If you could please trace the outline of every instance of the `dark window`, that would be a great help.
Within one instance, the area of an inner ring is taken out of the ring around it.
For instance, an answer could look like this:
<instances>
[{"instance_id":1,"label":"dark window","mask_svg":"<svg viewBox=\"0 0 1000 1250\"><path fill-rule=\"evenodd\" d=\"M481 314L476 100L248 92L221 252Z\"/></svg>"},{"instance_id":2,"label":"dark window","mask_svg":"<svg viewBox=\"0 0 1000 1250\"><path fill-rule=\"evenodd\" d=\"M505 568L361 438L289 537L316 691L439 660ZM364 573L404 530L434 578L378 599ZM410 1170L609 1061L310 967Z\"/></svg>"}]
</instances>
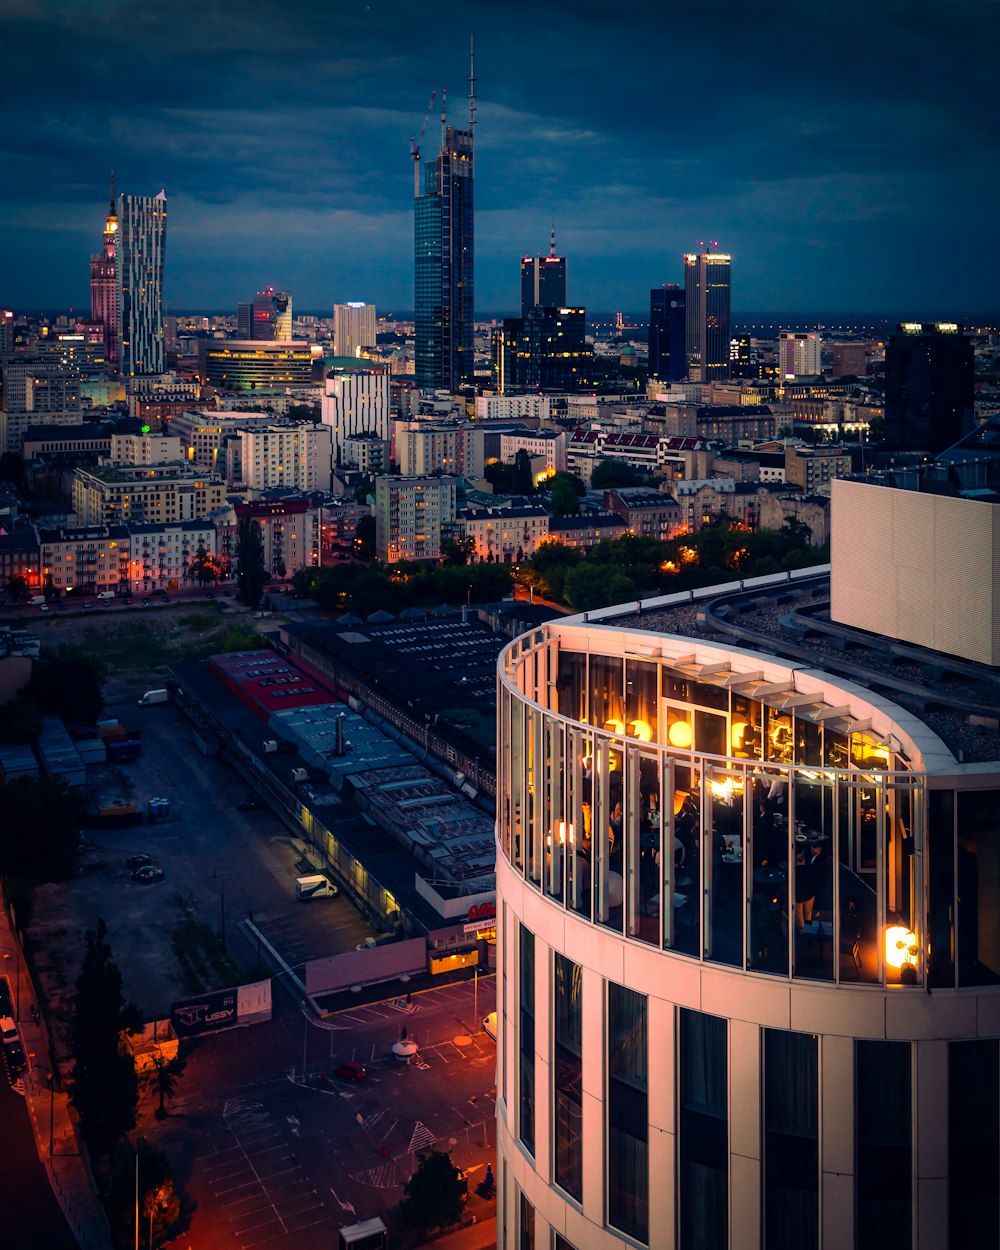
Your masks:
<instances>
[{"instance_id":1,"label":"dark window","mask_svg":"<svg viewBox=\"0 0 1000 1250\"><path fill-rule=\"evenodd\" d=\"M609 981L608 986L608 1218L611 1225L641 1241L648 1241L648 1057L646 996Z\"/></svg>"},{"instance_id":2,"label":"dark window","mask_svg":"<svg viewBox=\"0 0 1000 1250\"><path fill-rule=\"evenodd\" d=\"M519 964L519 1057L520 1087L518 1127L521 1142L533 1155L535 1139L535 1008L534 999L535 989L534 960L535 952L534 935L522 925L520 929Z\"/></svg>"},{"instance_id":3,"label":"dark window","mask_svg":"<svg viewBox=\"0 0 1000 1250\"><path fill-rule=\"evenodd\" d=\"M910 1250L912 1213L911 1046L907 1042L863 1041L856 1042L856 1250Z\"/></svg>"},{"instance_id":4,"label":"dark window","mask_svg":"<svg viewBox=\"0 0 1000 1250\"><path fill-rule=\"evenodd\" d=\"M954 830L955 796L954 791L938 790L928 794L928 833L927 837L930 944L929 965L929 984L934 987L954 986L955 966L954 894L955 890L955 843Z\"/></svg>"},{"instance_id":5,"label":"dark window","mask_svg":"<svg viewBox=\"0 0 1000 1250\"><path fill-rule=\"evenodd\" d=\"M763 1163L764 1250L811 1250L818 1245L818 1044L815 1036L775 1030L764 1030Z\"/></svg>"},{"instance_id":6,"label":"dark window","mask_svg":"<svg viewBox=\"0 0 1000 1250\"><path fill-rule=\"evenodd\" d=\"M535 1209L533 1205L519 1189L519 1210L518 1214L519 1236L519 1250L535 1250Z\"/></svg>"},{"instance_id":7,"label":"dark window","mask_svg":"<svg viewBox=\"0 0 1000 1250\"><path fill-rule=\"evenodd\" d=\"M1000 983L1000 789L974 792L958 792L957 829L958 955L960 985L990 985Z\"/></svg>"},{"instance_id":8,"label":"dark window","mask_svg":"<svg viewBox=\"0 0 1000 1250\"><path fill-rule=\"evenodd\" d=\"M554 1147L554 1176L556 1183L578 1200L582 1200L582 974L581 967L556 952L554 959L554 1045L553 1101Z\"/></svg>"},{"instance_id":9,"label":"dark window","mask_svg":"<svg viewBox=\"0 0 1000 1250\"><path fill-rule=\"evenodd\" d=\"M725 1250L728 1245L728 1065L726 1020L681 1008L679 1032L679 1250Z\"/></svg>"},{"instance_id":10,"label":"dark window","mask_svg":"<svg viewBox=\"0 0 1000 1250\"><path fill-rule=\"evenodd\" d=\"M1000 1245L1000 1042L996 1039L954 1042L949 1045L949 1199L950 1243L952 1247Z\"/></svg>"}]
</instances>

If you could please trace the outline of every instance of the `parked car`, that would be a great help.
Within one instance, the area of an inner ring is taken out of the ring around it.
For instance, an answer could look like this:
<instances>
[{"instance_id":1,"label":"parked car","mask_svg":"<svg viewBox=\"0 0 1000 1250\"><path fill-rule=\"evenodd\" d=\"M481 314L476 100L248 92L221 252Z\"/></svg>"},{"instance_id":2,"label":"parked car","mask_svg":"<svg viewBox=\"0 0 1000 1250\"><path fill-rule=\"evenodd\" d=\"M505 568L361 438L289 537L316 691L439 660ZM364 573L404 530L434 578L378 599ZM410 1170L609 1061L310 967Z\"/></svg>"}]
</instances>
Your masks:
<instances>
[{"instance_id":1,"label":"parked car","mask_svg":"<svg viewBox=\"0 0 1000 1250\"><path fill-rule=\"evenodd\" d=\"M148 864L139 868L132 873L132 879L137 882L145 884L157 882L163 879L164 873L162 869L151 864Z\"/></svg>"},{"instance_id":2,"label":"parked car","mask_svg":"<svg viewBox=\"0 0 1000 1250\"><path fill-rule=\"evenodd\" d=\"M493 1011L483 1018L482 1024L484 1032L496 1043L497 1038L496 1034L497 1022L497 1012Z\"/></svg>"},{"instance_id":3,"label":"parked car","mask_svg":"<svg viewBox=\"0 0 1000 1250\"><path fill-rule=\"evenodd\" d=\"M146 866L152 864L152 856L144 851L127 856L126 865L129 869L138 869Z\"/></svg>"},{"instance_id":4,"label":"parked car","mask_svg":"<svg viewBox=\"0 0 1000 1250\"><path fill-rule=\"evenodd\" d=\"M355 1083L362 1083L367 1077L367 1070L364 1065L351 1061L340 1063L334 1070L333 1075L341 1079Z\"/></svg>"},{"instance_id":5,"label":"parked car","mask_svg":"<svg viewBox=\"0 0 1000 1250\"><path fill-rule=\"evenodd\" d=\"M5 1045L4 1051L9 1073L12 1080L16 1080L27 1067L26 1056L19 1040Z\"/></svg>"}]
</instances>

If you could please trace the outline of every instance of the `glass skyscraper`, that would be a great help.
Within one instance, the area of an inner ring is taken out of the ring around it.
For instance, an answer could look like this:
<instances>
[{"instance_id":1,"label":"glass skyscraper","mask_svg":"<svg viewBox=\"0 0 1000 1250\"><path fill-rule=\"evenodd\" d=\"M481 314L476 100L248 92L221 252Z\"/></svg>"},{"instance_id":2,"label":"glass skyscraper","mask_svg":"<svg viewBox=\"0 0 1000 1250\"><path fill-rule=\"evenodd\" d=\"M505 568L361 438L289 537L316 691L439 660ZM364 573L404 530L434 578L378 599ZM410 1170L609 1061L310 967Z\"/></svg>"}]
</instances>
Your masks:
<instances>
[{"instance_id":1,"label":"glass skyscraper","mask_svg":"<svg viewBox=\"0 0 1000 1250\"><path fill-rule=\"evenodd\" d=\"M473 378L474 258L473 175L474 167L474 96L470 93L470 117L468 130L447 125L443 111L441 147L435 159L424 166L424 189L415 199L415 378L421 388L455 390Z\"/></svg>"},{"instance_id":2,"label":"glass skyscraper","mask_svg":"<svg viewBox=\"0 0 1000 1250\"><path fill-rule=\"evenodd\" d=\"M659 288L653 288L650 293L649 352L649 378L661 381L677 381L686 377L687 367L685 344L685 292L676 284L665 284Z\"/></svg>"},{"instance_id":3,"label":"glass skyscraper","mask_svg":"<svg viewBox=\"0 0 1000 1250\"><path fill-rule=\"evenodd\" d=\"M730 375L730 320L731 256L724 254L685 254L686 349L688 360L688 378L693 381L709 382L727 380Z\"/></svg>"},{"instance_id":4,"label":"glass skyscraper","mask_svg":"<svg viewBox=\"0 0 1000 1250\"><path fill-rule=\"evenodd\" d=\"M167 212L165 191L154 196L121 195L119 199L117 256L117 305L120 360L119 369L123 376L162 374L165 368L163 313L163 281Z\"/></svg>"}]
</instances>

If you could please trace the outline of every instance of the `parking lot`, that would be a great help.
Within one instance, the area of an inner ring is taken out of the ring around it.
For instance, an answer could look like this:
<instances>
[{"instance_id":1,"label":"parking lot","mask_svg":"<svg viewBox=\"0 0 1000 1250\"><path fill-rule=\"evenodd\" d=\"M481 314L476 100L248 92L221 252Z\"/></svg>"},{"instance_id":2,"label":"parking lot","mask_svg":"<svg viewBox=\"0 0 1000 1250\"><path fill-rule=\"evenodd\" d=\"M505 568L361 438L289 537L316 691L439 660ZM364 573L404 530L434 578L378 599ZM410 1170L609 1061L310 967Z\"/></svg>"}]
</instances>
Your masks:
<instances>
[{"instance_id":1,"label":"parking lot","mask_svg":"<svg viewBox=\"0 0 1000 1250\"><path fill-rule=\"evenodd\" d=\"M101 917L107 922L112 951L123 973L125 996L139 1005L147 1019L166 1015L172 1002L199 991L193 980L224 978L226 952L207 950L201 939L224 933L226 948L250 978L257 956L237 923L251 915L289 963L352 949L374 932L345 896L302 904L295 900L296 852L290 832L269 810L239 811L237 805L251 794L236 772L220 759L201 756L193 745L189 724L172 704L138 707L131 702L110 709L125 725L141 728L145 750L137 762L103 771L102 799L122 798L145 810L147 800L161 795L170 801L170 818L134 828L87 831L91 844L83 859L81 876L68 883L40 888L30 934L36 963L47 996L65 1008L83 952L82 933ZM164 871L164 879L147 885L134 882L125 859L135 852L148 852Z\"/></svg>"},{"instance_id":2,"label":"parking lot","mask_svg":"<svg viewBox=\"0 0 1000 1250\"><path fill-rule=\"evenodd\" d=\"M398 1228L398 1203L419 1151L434 1148L448 1151L469 1176L469 1209L482 1217L492 1214L492 1203L475 1193L489 1163L495 1163L495 1043L481 1030L481 1018L495 1007L495 978L480 976L477 988L470 980L415 994L409 1006L403 998L352 1010L319 1022L305 1016L288 994L275 996L275 1018L269 1023L203 1038L191 1049L187 1069L167 1121L157 1122L147 1113L138 1128L169 1153L196 1206L191 1228L180 1244L198 1244L327 1250L340 1226L380 1214L392 1229ZM420 1047L416 1061L408 1066L393 1059L391 1049L404 1027ZM338 1080L332 1070L345 1060L364 1064L368 1077L359 1084Z\"/></svg>"}]
</instances>

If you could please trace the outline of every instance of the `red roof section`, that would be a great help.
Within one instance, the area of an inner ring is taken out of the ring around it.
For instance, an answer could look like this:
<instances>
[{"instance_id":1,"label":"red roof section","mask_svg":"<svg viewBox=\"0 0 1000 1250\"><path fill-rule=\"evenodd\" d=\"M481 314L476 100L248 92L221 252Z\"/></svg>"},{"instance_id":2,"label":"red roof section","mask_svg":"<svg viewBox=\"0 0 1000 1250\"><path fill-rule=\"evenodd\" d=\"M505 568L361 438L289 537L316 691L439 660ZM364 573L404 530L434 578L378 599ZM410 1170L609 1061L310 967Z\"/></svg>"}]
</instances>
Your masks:
<instances>
[{"instance_id":1,"label":"red roof section","mask_svg":"<svg viewBox=\"0 0 1000 1250\"><path fill-rule=\"evenodd\" d=\"M275 712L288 709L330 703L335 697L314 678L301 670L289 660L269 650L216 655L210 658L209 665L215 676L252 711L265 721Z\"/></svg>"}]
</instances>

